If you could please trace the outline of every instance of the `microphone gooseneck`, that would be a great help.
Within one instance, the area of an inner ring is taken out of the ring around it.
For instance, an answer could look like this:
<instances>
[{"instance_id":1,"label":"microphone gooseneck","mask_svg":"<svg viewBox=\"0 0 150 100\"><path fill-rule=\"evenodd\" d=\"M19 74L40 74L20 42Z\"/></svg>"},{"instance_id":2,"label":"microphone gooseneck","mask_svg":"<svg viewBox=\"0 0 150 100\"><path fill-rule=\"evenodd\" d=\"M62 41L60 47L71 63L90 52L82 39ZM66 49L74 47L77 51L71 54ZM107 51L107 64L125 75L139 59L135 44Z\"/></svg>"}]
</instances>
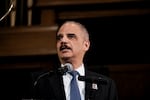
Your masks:
<instances>
[{"instance_id":1,"label":"microphone gooseneck","mask_svg":"<svg viewBox=\"0 0 150 100\"><path fill-rule=\"evenodd\" d=\"M66 72L69 72L73 70L72 64L68 63L64 64L61 68L60 66L57 71L58 71L58 73L62 75L66 74ZM36 81L34 82L34 86L36 86L39 80L44 77L47 76L52 75L50 74L54 73L54 71L50 71L48 72L47 72L43 74L41 74L41 75L37 77Z\"/></svg>"},{"instance_id":2,"label":"microphone gooseneck","mask_svg":"<svg viewBox=\"0 0 150 100\"><path fill-rule=\"evenodd\" d=\"M36 86L39 80L44 77L51 75L51 74L55 72L52 71L51 71L44 73L40 75L37 77L35 83L34 81L34 86Z\"/></svg>"}]
</instances>

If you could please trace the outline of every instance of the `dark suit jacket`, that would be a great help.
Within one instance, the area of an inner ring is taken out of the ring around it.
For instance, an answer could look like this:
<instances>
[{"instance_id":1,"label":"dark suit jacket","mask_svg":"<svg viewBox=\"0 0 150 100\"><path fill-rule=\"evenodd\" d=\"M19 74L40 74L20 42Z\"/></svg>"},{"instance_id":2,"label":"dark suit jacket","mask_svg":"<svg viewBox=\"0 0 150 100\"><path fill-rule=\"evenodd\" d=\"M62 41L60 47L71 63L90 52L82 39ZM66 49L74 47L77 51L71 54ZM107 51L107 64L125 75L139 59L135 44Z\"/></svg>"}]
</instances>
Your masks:
<instances>
[{"instance_id":1,"label":"dark suit jacket","mask_svg":"<svg viewBox=\"0 0 150 100\"><path fill-rule=\"evenodd\" d=\"M62 76L56 72L54 72L44 76L39 79L38 79L37 83L34 87L34 98L38 100L66 100L65 97L65 93L63 83ZM98 88L96 89L91 89L93 82L86 82L85 89L85 99L88 100L118 100L117 91L115 84L113 80L103 75L95 73L96 72L90 72L92 71L85 70L85 76L90 77L99 77L103 79L104 80L104 84L103 82L98 82L97 84Z\"/></svg>"}]
</instances>

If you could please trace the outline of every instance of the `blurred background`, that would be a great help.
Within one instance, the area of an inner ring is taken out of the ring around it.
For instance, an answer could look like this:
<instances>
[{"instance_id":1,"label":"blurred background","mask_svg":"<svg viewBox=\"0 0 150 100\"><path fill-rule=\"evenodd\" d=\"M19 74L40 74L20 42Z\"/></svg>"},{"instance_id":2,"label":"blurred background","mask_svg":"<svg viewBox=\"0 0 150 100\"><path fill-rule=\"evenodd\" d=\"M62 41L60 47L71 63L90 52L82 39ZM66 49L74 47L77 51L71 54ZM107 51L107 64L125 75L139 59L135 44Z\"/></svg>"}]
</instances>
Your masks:
<instances>
[{"instance_id":1,"label":"blurred background","mask_svg":"<svg viewBox=\"0 0 150 100\"><path fill-rule=\"evenodd\" d=\"M32 97L32 90L33 86L32 73L43 70L51 70L57 61L58 61L56 52L55 43L55 34L58 27L61 23L67 20L73 20L78 21L85 25L89 32L91 41L91 47L87 54L85 58L85 62L88 66L88 68L94 71L108 76L115 80L117 87L119 96L119 100L143 100L149 98L150 82L150 51L149 47L150 41L149 37L150 29L150 0L0 0L0 19L1 17L0 26L0 95L0 99L2 98L20 100L24 98L26 99ZM7 14L7 16L3 16Z\"/></svg>"}]
</instances>

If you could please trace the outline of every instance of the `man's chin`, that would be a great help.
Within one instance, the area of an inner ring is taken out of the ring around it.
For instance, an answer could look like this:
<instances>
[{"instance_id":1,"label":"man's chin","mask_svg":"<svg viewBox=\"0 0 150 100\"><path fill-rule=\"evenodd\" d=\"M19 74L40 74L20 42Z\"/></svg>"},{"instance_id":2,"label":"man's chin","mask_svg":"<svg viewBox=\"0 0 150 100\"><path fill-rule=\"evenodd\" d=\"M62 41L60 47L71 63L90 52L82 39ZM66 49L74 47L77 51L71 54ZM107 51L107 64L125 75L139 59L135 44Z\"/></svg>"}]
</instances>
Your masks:
<instances>
[{"instance_id":1,"label":"man's chin","mask_svg":"<svg viewBox=\"0 0 150 100\"><path fill-rule=\"evenodd\" d=\"M60 58L63 60L68 60L72 57L68 56L64 56Z\"/></svg>"}]
</instances>

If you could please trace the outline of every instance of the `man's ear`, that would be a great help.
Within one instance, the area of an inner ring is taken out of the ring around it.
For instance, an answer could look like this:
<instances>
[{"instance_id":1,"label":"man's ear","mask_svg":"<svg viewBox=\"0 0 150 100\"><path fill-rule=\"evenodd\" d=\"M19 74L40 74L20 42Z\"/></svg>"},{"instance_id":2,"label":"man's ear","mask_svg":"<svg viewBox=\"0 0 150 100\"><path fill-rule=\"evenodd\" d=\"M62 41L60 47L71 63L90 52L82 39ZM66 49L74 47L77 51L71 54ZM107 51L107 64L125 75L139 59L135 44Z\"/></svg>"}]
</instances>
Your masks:
<instances>
[{"instance_id":1,"label":"man's ear","mask_svg":"<svg viewBox=\"0 0 150 100\"><path fill-rule=\"evenodd\" d=\"M89 49L90 45L90 41L85 41L85 48L84 46L85 50L86 51Z\"/></svg>"}]
</instances>

